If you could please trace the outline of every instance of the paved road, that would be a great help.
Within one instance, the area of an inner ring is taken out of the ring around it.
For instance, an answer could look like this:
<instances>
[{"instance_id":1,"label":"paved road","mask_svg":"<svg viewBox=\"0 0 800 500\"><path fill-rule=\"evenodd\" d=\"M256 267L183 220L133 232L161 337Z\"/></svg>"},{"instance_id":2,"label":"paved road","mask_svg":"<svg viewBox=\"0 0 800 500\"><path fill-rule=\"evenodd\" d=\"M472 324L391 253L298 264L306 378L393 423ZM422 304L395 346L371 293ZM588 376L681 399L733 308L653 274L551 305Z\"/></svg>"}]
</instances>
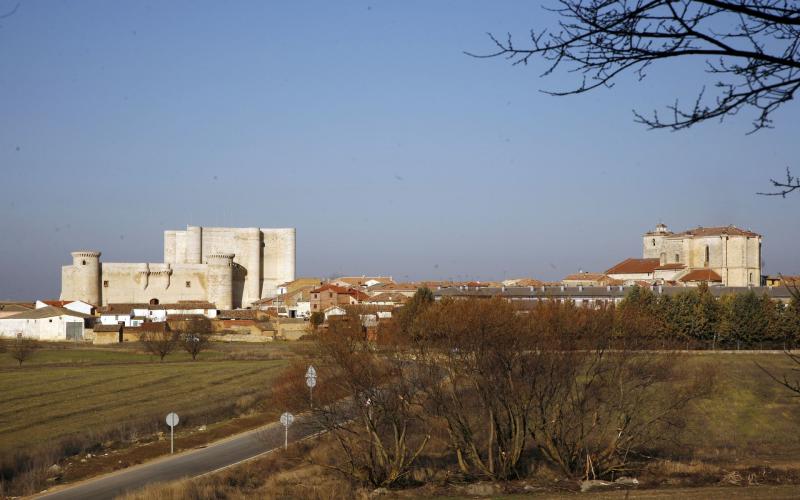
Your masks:
<instances>
[{"instance_id":1,"label":"paved road","mask_svg":"<svg viewBox=\"0 0 800 500\"><path fill-rule=\"evenodd\" d=\"M186 477L193 477L227 467L284 446L284 429L278 422L213 443L204 448L184 452L118 471L57 490L40 494L36 498L52 500L94 500L111 499L126 492L140 488L150 483L170 481ZM289 431L289 442L295 442L315 434L317 429L306 423L302 417L298 417Z\"/></svg>"}]
</instances>

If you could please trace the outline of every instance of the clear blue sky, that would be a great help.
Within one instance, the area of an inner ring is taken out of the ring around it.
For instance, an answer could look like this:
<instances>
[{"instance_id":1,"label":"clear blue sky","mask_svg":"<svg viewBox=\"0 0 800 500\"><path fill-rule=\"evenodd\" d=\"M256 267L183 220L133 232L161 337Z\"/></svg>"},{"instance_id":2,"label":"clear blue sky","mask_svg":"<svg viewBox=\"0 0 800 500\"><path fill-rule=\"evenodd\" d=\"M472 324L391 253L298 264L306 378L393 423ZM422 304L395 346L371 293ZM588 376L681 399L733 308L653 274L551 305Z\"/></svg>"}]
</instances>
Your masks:
<instances>
[{"instance_id":1,"label":"clear blue sky","mask_svg":"<svg viewBox=\"0 0 800 500\"><path fill-rule=\"evenodd\" d=\"M461 52L491 50L485 31L524 34L553 20L535 1L208 2L24 1L15 14L0 23L0 298L56 297L60 289L60 266L70 262L69 251L86 247L103 251L103 261L161 262L163 230L191 225L297 227L298 275L391 274L397 279L444 278L500 279L518 275L554 280L579 269L602 271L623 258L642 255L640 234L662 221L675 229L731 223L763 233L765 272L798 273L799 194L787 200L755 196L790 164L800 171L800 105L792 102L774 115L776 128L748 136L752 114L747 111L721 125L709 123L684 132L648 131L633 122L631 110L662 108L676 97L691 99L705 81L701 61L664 65L639 84L629 75L612 88L573 98L548 97L538 89L563 87L575 81L567 73L539 79L543 66L513 67L501 60L475 60ZM0 13L11 10L17 1L0 0Z\"/></svg>"}]
</instances>

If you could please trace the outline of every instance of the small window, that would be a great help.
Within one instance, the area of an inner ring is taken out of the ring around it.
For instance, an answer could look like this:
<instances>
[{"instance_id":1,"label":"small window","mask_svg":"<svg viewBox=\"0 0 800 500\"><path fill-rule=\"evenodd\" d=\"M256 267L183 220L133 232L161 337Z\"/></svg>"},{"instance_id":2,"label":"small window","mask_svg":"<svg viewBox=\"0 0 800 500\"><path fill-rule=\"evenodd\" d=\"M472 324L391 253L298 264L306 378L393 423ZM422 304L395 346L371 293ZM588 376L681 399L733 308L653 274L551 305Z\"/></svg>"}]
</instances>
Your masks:
<instances>
[{"instance_id":1,"label":"small window","mask_svg":"<svg viewBox=\"0 0 800 500\"><path fill-rule=\"evenodd\" d=\"M84 260L82 260L82 265L86 265L86 261Z\"/></svg>"},{"instance_id":2,"label":"small window","mask_svg":"<svg viewBox=\"0 0 800 500\"><path fill-rule=\"evenodd\" d=\"M652 240L652 246L656 246L656 242L654 238Z\"/></svg>"},{"instance_id":3,"label":"small window","mask_svg":"<svg viewBox=\"0 0 800 500\"><path fill-rule=\"evenodd\" d=\"M679 254L676 253L675 256L675 261L676 263L680 262L680 259Z\"/></svg>"},{"instance_id":4,"label":"small window","mask_svg":"<svg viewBox=\"0 0 800 500\"><path fill-rule=\"evenodd\" d=\"M108 288L109 286L109 281L105 280L103 282L103 286L104 288Z\"/></svg>"},{"instance_id":5,"label":"small window","mask_svg":"<svg viewBox=\"0 0 800 500\"><path fill-rule=\"evenodd\" d=\"M329 292L329 298L332 298L333 295L332 292Z\"/></svg>"},{"instance_id":6,"label":"small window","mask_svg":"<svg viewBox=\"0 0 800 500\"><path fill-rule=\"evenodd\" d=\"M185 285L186 288L190 288L191 286L191 282L186 280Z\"/></svg>"},{"instance_id":7,"label":"small window","mask_svg":"<svg viewBox=\"0 0 800 500\"><path fill-rule=\"evenodd\" d=\"M47 320L50 322L48 323L52 323L52 319ZM752 277L752 274L751 275Z\"/></svg>"}]
</instances>

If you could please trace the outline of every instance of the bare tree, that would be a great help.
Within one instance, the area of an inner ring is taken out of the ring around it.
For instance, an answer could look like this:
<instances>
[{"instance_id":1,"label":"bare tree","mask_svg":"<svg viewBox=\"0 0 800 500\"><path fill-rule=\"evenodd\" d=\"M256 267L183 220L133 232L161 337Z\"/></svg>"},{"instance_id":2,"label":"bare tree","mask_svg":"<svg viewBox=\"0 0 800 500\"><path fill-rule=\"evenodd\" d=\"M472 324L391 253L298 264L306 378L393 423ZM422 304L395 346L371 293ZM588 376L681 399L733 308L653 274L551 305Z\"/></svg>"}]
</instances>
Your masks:
<instances>
[{"instance_id":1,"label":"bare tree","mask_svg":"<svg viewBox=\"0 0 800 500\"><path fill-rule=\"evenodd\" d=\"M756 110L752 131L773 127L772 114L795 96L800 86L800 4L794 0L596 0L560 0L554 10L560 17L557 30L532 30L525 46L514 44L510 33L504 40L489 34L496 47L496 51L474 57L504 57L516 64L527 64L533 58L542 58L549 64L542 75L548 75L560 68L582 75L581 83L572 88L547 93L560 96L587 92L600 87L611 87L619 75L632 71L641 81L652 64L673 59L705 58L706 72L714 77L715 96L707 98L704 86L691 106L681 106L678 100L668 106L666 116L657 112L647 115L634 111L635 120L652 129L680 130L710 119L722 120L746 108ZM785 196L800 187L800 181L787 170L787 180L770 179L776 191L761 194Z\"/></svg>"},{"instance_id":2,"label":"bare tree","mask_svg":"<svg viewBox=\"0 0 800 500\"><path fill-rule=\"evenodd\" d=\"M210 329L211 331L210 321L204 317L199 317L181 321L177 330L179 334L181 345L185 351L191 355L193 362L201 352L210 346Z\"/></svg>"},{"instance_id":3,"label":"bare tree","mask_svg":"<svg viewBox=\"0 0 800 500\"><path fill-rule=\"evenodd\" d=\"M178 347L181 339L177 333L165 329L160 331L142 333L140 337L140 341L148 352L159 357L161 361Z\"/></svg>"},{"instance_id":4,"label":"bare tree","mask_svg":"<svg viewBox=\"0 0 800 500\"><path fill-rule=\"evenodd\" d=\"M321 464L343 474L351 480L374 487L387 487L403 481L410 472L429 439L419 413L420 403L419 381L415 369L395 353L378 353L364 338L356 312L348 313L349 321L334 321L327 332L321 335L318 341L320 353L318 366L324 366L329 389L344 397L327 405L316 405L313 411L314 422L333 436L338 444L339 458L336 462Z\"/></svg>"},{"instance_id":5,"label":"bare tree","mask_svg":"<svg viewBox=\"0 0 800 500\"><path fill-rule=\"evenodd\" d=\"M32 357L35 351L39 347L36 340L29 337L24 336L20 334L16 336L8 342L6 347L12 358L18 362L18 367L21 367L24 361L26 361Z\"/></svg>"},{"instance_id":6,"label":"bare tree","mask_svg":"<svg viewBox=\"0 0 800 500\"><path fill-rule=\"evenodd\" d=\"M775 191L769 192L761 192L757 194L768 196L780 196L785 198L787 194L789 194L796 190L800 189L800 179L796 176L792 175L791 171L788 167L786 170L786 180L777 180L771 177L770 181Z\"/></svg>"},{"instance_id":7,"label":"bare tree","mask_svg":"<svg viewBox=\"0 0 800 500\"><path fill-rule=\"evenodd\" d=\"M513 45L510 34L505 42L491 36L498 50L482 57L505 56L516 64L527 64L532 57L540 56L549 62L546 75L563 65L583 75L582 83L573 89L551 93L561 95L582 93L603 86L610 86L618 75L629 70L644 78L648 67L656 61L695 56L707 57L707 71L720 79L715 85L720 94L714 102L706 102L702 91L693 106L683 110L677 103L669 106L670 116L666 121L655 112L650 118L636 112L636 120L652 128L683 129L701 121L733 115L746 106L759 110L753 124L755 130L771 126L770 114L792 99L800 86L800 8L795 1L755 0L744 2L733 0L559 0L560 7L553 10L561 16L558 31L531 31L529 47L521 48Z\"/></svg>"}]
</instances>

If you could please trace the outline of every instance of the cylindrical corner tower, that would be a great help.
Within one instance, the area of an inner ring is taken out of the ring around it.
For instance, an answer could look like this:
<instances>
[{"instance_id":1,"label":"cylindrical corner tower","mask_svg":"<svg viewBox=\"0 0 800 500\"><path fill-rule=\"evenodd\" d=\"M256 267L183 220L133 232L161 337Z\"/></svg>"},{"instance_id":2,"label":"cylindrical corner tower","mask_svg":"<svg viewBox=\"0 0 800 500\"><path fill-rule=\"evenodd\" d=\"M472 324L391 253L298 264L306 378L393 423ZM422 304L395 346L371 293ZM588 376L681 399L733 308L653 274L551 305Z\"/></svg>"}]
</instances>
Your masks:
<instances>
[{"instance_id":1,"label":"cylindrical corner tower","mask_svg":"<svg viewBox=\"0 0 800 500\"><path fill-rule=\"evenodd\" d=\"M196 226L187 226L186 239L186 263L191 264L198 264L202 263L202 227Z\"/></svg>"},{"instance_id":2,"label":"cylindrical corner tower","mask_svg":"<svg viewBox=\"0 0 800 500\"><path fill-rule=\"evenodd\" d=\"M246 267L246 277L244 294L242 301L242 307L260 299L262 274L261 272L262 252L262 247L261 230L258 228L249 228L244 231L244 236L246 243L247 261L243 263Z\"/></svg>"},{"instance_id":3,"label":"cylindrical corner tower","mask_svg":"<svg viewBox=\"0 0 800 500\"><path fill-rule=\"evenodd\" d=\"M207 273L208 293L208 300L216 305L217 308L223 310L233 308L233 259L235 255L231 253L213 253L208 255L207 261L208 267Z\"/></svg>"},{"instance_id":4,"label":"cylindrical corner tower","mask_svg":"<svg viewBox=\"0 0 800 500\"><path fill-rule=\"evenodd\" d=\"M101 300L101 294L100 281L101 277L100 260L101 252L97 251L86 251L71 252L73 259L73 299L83 301L98 306L102 305Z\"/></svg>"}]
</instances>

